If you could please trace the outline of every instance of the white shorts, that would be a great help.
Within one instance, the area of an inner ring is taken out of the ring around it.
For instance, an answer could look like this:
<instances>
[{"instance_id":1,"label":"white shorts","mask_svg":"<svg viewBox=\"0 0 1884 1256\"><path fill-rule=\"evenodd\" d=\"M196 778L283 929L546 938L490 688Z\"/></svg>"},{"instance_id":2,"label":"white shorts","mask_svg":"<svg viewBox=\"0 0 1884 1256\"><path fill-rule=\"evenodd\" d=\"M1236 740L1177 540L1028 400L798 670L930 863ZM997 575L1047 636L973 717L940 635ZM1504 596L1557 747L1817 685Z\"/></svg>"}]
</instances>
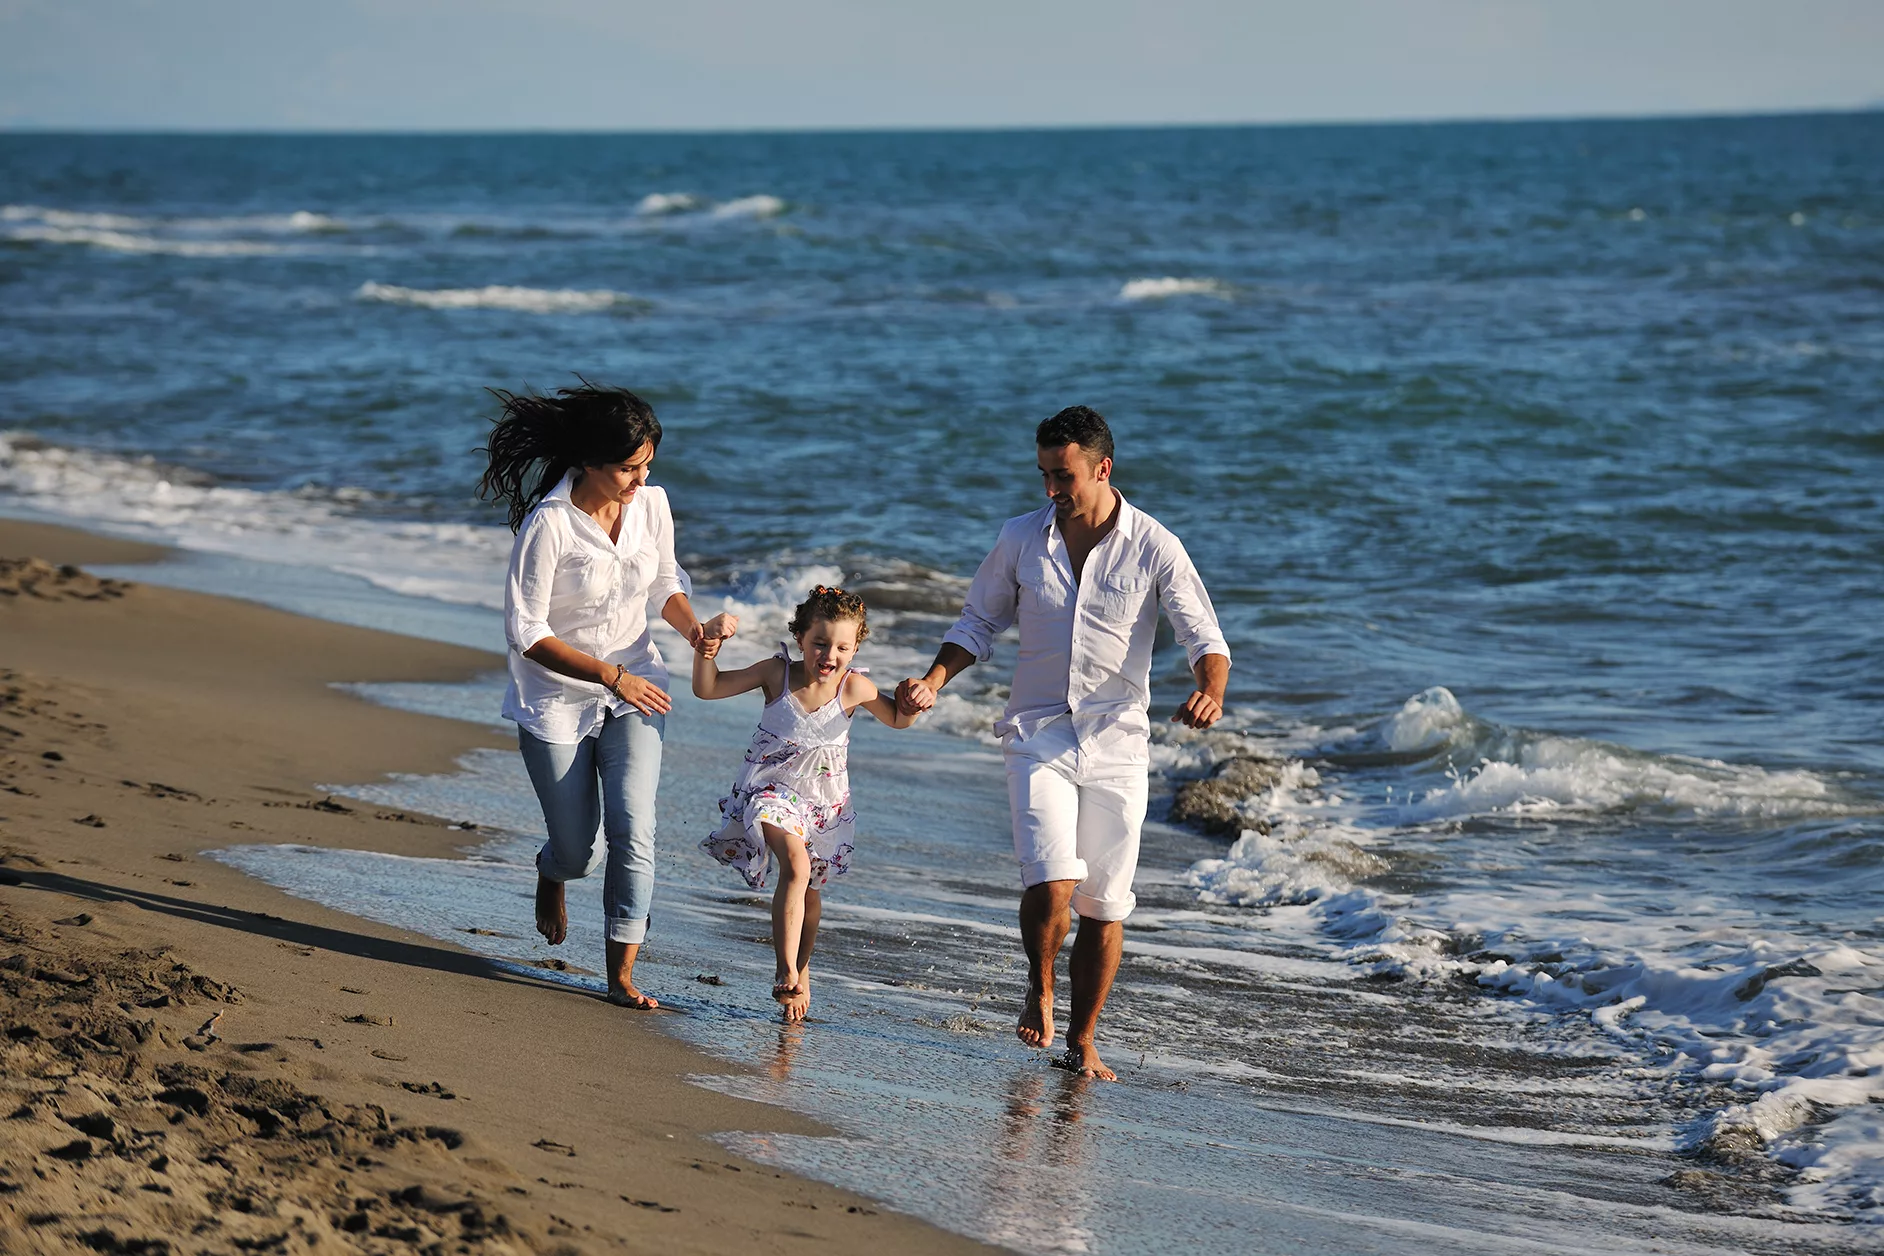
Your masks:
<instances>
[{"instance_id":1,"label":"white shorts","mask_svg":"<svg viewBox=\"0 0 1884 1256\"><path fill-rule=\"evenodd\" d=\"M1077 880L1071 906L1082 917L1104 921L1124 920L1136 906L1132 888L1148 794L1147 769L1142 765L1084 764L1070 716L1054 720L1025 739L1010 734L1005 750L1015 849L1024 888L1052 881Z\"/></svg>"}]
</instances>

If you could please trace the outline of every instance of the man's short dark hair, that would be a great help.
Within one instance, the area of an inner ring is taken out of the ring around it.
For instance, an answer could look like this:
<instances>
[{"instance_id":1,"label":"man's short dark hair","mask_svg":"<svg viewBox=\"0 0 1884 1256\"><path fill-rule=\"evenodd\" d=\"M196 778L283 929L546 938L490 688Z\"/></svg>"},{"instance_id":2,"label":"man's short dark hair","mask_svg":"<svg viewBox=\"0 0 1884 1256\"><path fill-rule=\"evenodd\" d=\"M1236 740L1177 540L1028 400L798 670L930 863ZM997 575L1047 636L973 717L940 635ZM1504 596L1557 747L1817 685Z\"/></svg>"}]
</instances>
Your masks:
<instances>
[{"instance_id":1,"label":"man's short dark hair","mask_svg":"<svg viewBox=\"0 0 1884 1256\"><path fill-rule=\"evenodd\" d=\"M1114 443L1111 431L1103 416L1087 406L1075 405L1064 409L1041 423L1037 428L1036 443L1039 448L1056 448L1076 443L1095 463L1114 456Z\"/></svg>"}]
</instances>

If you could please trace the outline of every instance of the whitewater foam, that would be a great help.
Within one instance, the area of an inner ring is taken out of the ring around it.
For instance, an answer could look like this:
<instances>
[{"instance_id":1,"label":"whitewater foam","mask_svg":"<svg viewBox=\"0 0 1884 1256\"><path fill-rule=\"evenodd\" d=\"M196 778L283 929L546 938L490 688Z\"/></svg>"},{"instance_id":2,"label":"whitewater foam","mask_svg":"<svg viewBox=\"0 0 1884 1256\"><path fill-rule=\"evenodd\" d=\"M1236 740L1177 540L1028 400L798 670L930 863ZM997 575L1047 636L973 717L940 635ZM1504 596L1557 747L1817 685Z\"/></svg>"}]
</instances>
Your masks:
<instances>
[{"instance_id":1,"label":"whitewater foam","mask_svg":"<svg viewBox=\"0 0 1884 1256\"><path fill-rule=\"evenodd\" d=\"M711 214L717 218L735 218L739 217L764 218L782 214L788 206L783 199L769 194L757 194L736 199L716 205Z\"/></svg>"},{"instance_id":2,"label":"whitewater foam","mask_svg":"<svg viewBox=\"0 0 1884 1256\"><path fill-rule=\"evenodd\" d=\"M658 216L686 212L699 208L700 199L690 193L650 193L643 197L636 206L636 213L645 216Z\"/></svg>"},{"instance_id":3,"label":"whitewater foam","mask_svg":"<svg viewBox=\"0 0 1884 1256\"><path fill-rule=\"evenodd\" d=\"M173 239L95 227L69 227L42 225L12 228L6 237L17 242L83 245L120 253L169 255L184 257L226 257L268 255L283 252L282 246L253 241Z\"/></svg>"},{"instance_id":4,"label":"whitewater foam","mask_svg":"<svg viewBox=\"0 0 1884 1256\"><path fill-rule=\"evenodd\" d=\"M1182 296L1204 296L1226 299L1232 295L1231 287L1219 280L1201 277L1160 277L1132 279L1123 284L1118 293L1118 299L1132 302L1163 299Z\"/></svg>"},{"instance_id":5,"label":"whitewater foam","mask_svg":"<svg viewBox=\"0 0 1884 1256\"><path fill-rule=\"evenodd\" d=\"M367 281L354 293L358 299L408 305L437 310L492 309L542 314L577 314L596 313L621 307L644 304L628 294L611 290L545 289L500 285L490 285L478 288L436 289L418 289Z\"/></svg>"},{"instance_id":6,"label":"whitewater foam","mask_svg":"<svg viewBox=\"0 0 1884 1256\"><path fill-rule=\"evenodd\" d=\"M234 555L296 567L319 567L360 578L389 591L465 605L498 607L512 538L504 527L377 518L366 512L379 504L375 495L356 488L267 491L216 484L190 472L153 461L47 445L25 433L0 433L0 489L35 511L190 550Z\"/></svg>"},{"instance_id":7,"label":"whitewater foam","mask_svg":"<svg viewBox=\"0 0 1884 1256\"><path fill-rule=\"evenodd\" d=\"M1468 981L1539 1010L1577 1016L1682 1087L1732 1087L1746 1097L1702 1111L1678 1134L1694 1150L1756 1149L1800 1172L1788 1195L1795 1206L1823 1214L1884 1205L1884 1145L1873 1140L1875 1103L1884 1103L1884 954L1718 898L1686 893L1672 901L1660 881L1603 869L1602 854L1575 835L1630 816L1630 824L1698 826L1720 821L1876 814L1875 804L1843 795L1823 776L1678 756L1658 756L1593 740L1528 733L1476 719L1446 689L1417 694L1362 737L1355 758L1412 769L1463 754L1482 756L1468 772L1449 767L1451 783L1380 804L1351 797L1339 774L1293 761L1277 783L1241 804L1250 826L1223 857L1195 862L1187 877L1200 902L1262 909L1271 934L1297 919L1312 932L1294 938L1377 975L1419 982ZM1568 865L1548 839L1518 845L1519 829L1500 843L1461 824L1537 825L1578 848ZM1373 879L1398 867L1420 869L1417 892L1390 892Z\"/></svg>"}]
</instances>

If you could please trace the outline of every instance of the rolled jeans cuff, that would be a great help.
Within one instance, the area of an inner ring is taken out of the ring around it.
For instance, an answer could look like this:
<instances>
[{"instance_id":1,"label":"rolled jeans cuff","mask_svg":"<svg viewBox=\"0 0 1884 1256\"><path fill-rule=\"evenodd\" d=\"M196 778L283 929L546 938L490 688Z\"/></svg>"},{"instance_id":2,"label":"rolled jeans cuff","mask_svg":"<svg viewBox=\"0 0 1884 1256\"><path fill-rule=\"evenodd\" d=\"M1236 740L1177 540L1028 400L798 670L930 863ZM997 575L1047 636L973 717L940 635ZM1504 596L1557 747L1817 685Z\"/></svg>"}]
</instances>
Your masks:
<instances>
[{"instance_id":1,"label":"rolled jeans cuff","mask_svg":"<svg viewBox=\"0 0 1884 1256\"><path fill-rule=\"evenodd\" d=\"M1052 881L1085 881L1088 872L1087 863L1084 859L1073 858L1026 862L1021 863L1021 880L1023 888L1029 888Z\"/></svg>"},{"instance_id":2,"label":"rolled jeans cuff","mask_svg":"<svg viewBox=\"0 0 1884 1256\"><path fill-rule=\"evenodd\" d=\"M611 920L606 927L607 941L624 944L640 944L644 942L651 922L647 916L637 920Z\"/></svg>"}]
</instances>

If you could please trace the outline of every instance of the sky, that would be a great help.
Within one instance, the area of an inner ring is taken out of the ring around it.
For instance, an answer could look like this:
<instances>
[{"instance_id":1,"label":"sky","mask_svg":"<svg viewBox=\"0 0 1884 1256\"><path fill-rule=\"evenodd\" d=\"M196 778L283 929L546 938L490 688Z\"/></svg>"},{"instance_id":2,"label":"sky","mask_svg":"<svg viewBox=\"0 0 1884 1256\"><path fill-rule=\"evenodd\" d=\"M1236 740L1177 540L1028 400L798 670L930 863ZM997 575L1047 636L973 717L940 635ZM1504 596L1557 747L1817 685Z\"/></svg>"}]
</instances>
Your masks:
<instances>
[{"instance_id":1,"label":"sky","mask_svg":"<svg viewBox=\"0 0 1884 1256\"><path fill-rule=\"evenodd\" d=\"M147 0L0 0L0 129L149 130L728 130L1338 121L1717 113L1884 107L1884 0L891 0Z\"/></svg>"}]
</instances>

